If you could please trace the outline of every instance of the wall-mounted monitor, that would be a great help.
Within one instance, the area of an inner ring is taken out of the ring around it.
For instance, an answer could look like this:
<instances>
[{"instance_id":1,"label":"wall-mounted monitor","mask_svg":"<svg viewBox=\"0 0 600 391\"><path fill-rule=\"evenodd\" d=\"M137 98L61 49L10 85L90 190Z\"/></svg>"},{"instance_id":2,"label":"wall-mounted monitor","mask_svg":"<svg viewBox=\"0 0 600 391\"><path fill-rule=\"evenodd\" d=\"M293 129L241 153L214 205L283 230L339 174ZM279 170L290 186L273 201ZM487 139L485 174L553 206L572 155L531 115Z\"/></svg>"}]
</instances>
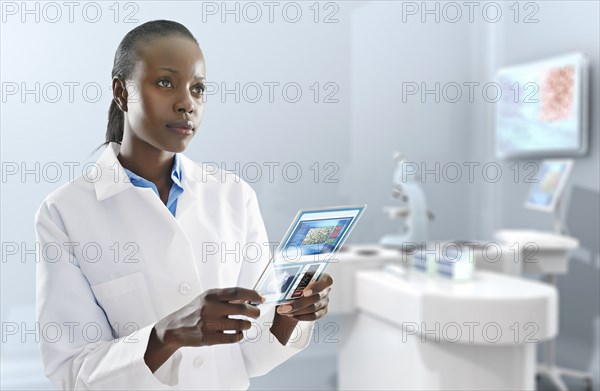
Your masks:
<instances>
[{"instance_id":1,"label":"wall-mounted monitor","mask_svg":"<svg viewBox=\"0 0 600 391\"><path fill-rule=\"evenodd\" d=\"M588 147L589 63L585 53L573 53L568 55L502 68L497 73L496 78L502 94L496 105L496 118L495 139L496 155L500 158L569 157L585 155Z\"/></svg>"},{"instance_id":2,"label":"wall-mounted monitor","mask_svg":"<svg viewBox=\"0 0 600 391\"><path fill-rule=\"evenodd\" d=\"M533 209L549 212L555 212L567 180L573 165L573 160L567 159L553 159L549 160L544 160L541 165L540 170L537 176L536 181L531 187L524 206Z\"/></svg>"}]
</instances>

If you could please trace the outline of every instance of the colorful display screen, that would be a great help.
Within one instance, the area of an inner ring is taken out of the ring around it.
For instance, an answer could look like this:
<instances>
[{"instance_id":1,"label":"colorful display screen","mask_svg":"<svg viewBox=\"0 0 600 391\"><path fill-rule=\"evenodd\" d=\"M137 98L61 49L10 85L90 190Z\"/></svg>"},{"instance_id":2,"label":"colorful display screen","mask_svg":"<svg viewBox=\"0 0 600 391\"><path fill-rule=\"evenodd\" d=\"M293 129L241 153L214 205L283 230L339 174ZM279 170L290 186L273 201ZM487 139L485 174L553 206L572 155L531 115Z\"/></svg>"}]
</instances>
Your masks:
<instances>
[{"instance_id":1,"label":"colorful display screen","mask_svg":"<svg viewBox=\"0 0 600 391\"><path fill-rule=\"evenodd\" d=\"M586 136L587 94L587 69L584 56L579 53L538 62L505 68L498 72L497 79L500 91L496 105L496 148L498 157L558 156L579 155L585 153L587 146Z\"/></svg>"},{"instance_id":2,"label":"colorful display screen","mask_svg":"<svg viewBox=\"0 0 600 391\"><path fill-rule=\"evenodd\" d=\"M299 212L268 266L254 288L268 299L266 303L275 302L283 302L296 299L302 296L303 291L311 281L318 279L332 256L341 246L366 207L366 205L361 206L343 207L327 209L304 210Z\"/></svg>"},{"instance_id":3,"label":"colorful display screen","mask_svg":"<svg viewBox=\"0 0 600 391\"><path fill-rule=\"evenodd\" d=\"M334 219L307 221L300 222L284 248L283 253L287 256L308 255L330 253L335 249L346 231L349 224L352 220L351 218L344 218L340 219Z\"/></svg>"}]
</instances>

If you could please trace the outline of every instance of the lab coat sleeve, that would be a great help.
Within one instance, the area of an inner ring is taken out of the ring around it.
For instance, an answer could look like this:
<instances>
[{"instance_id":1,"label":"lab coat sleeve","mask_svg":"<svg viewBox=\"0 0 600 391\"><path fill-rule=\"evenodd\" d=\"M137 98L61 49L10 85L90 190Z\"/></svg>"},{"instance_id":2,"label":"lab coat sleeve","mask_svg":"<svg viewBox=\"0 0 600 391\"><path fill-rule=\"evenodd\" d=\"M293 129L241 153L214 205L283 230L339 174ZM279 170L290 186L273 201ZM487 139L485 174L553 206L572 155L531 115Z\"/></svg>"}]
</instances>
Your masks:
<instances>
[{"instance_id":1,"label":"lab coat sleeve","mask_svg":"<svg viewBox=\"0 0 600 391\"><path fill-rule=\"evenodd\" d=\"M70 241L58 212L44 202L36 212L35 219L37 259L36 272L36 317L40 334L40 346L45 374L59 389L79 390L134 389L168 389L177 384L176 374L168 376L152 373L145 363L144 356L153 324L142 327L127 336L115 339L105 313L96 301L86 276L82 272L79 261L71 250L74 245L67 245ZM177 365L181 352L171 357L169 365Z\"/></svg>"},{"instance_id":2,"label":"lab coat sleeve","mask_svg":"<svg viewBox=\"0 0 600 391\"><path fill-rule=\"evenodd\" d=\"M312 337L314 321L299 321L287 344L283 346L270 331L275 313L276 305L270 304L260 305L261 313L259 318L253 321L253 327L246 332L244 340L240 344L247 371L249 377L262 376L307 347ZM255 192L251 190L247 205L247 242L260 247L262 251L258 261L243 260L243 264L241 274L244 284L252 288L259 278L262 272L270 260L270 248L266 231Z\"/></svg>"}]
</instances>

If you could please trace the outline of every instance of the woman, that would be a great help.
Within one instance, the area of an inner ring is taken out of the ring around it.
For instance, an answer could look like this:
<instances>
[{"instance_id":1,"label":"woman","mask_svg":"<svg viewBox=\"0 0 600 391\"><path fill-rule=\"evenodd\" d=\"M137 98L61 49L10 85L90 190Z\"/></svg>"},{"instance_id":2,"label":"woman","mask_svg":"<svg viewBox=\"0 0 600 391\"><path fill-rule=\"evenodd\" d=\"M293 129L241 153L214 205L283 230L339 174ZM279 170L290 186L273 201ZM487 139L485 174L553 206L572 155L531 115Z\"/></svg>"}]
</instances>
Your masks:
<instances>
[{"instance_id":1,"label":"woman","mask_svg":"<svg viewBox=\"0 0 600 391\"><path fill-rule=\"evenodd\" d=\"M40 345L46 374L60 389L246 389L251 377L263 375L307 346L312 334L312 322L326 314L332 280L327 274L305 289L303 297L288 305L258 307L247 304L264 299L252 288L269 260L269 244L254 190L236 175L209 174L182 153L197 132L204 113L203 99L205 72L204 57L195 38L182 24L161 20L142 24L128 33L117 48L112 75L113 94L106 137L107 146L91 173L64 185L46 197L35 216L39 262L37 266L37 317L41 333ZM250 244L263 249L250 258L243 250ZM230 257L232 249L238 249L234 258Z\"/></svg>"}]
</instances>

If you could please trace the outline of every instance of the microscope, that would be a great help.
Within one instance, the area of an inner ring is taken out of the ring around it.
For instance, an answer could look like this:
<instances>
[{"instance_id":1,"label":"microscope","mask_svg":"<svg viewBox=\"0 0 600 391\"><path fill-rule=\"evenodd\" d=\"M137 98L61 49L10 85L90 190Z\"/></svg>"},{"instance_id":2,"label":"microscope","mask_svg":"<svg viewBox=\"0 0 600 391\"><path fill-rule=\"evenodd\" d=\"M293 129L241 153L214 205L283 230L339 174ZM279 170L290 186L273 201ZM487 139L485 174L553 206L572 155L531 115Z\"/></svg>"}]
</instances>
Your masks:
<instances>
[{"instance_id":1,"label":"microscope","mask_svg":"<svg viewBox=\"0 0 600 391\"><path fill-rule=\"evenodd\" d=\"M401 203L397 206L389 206L383 208L391 220L399 220L401 224L399 233L386 235L380 240L380 245L387 248L403 249L403 243L415 243L420 244L428 241L428 222L434 219L434 215L432 211L427 208L425 196L419 184L420 176L411 174L410 178L402 178L407 171L406 162L403 154L396 152L393 157L395 164L395 168L393 176L393 183L391 196Z\"/></svg>"}]
</instances>

